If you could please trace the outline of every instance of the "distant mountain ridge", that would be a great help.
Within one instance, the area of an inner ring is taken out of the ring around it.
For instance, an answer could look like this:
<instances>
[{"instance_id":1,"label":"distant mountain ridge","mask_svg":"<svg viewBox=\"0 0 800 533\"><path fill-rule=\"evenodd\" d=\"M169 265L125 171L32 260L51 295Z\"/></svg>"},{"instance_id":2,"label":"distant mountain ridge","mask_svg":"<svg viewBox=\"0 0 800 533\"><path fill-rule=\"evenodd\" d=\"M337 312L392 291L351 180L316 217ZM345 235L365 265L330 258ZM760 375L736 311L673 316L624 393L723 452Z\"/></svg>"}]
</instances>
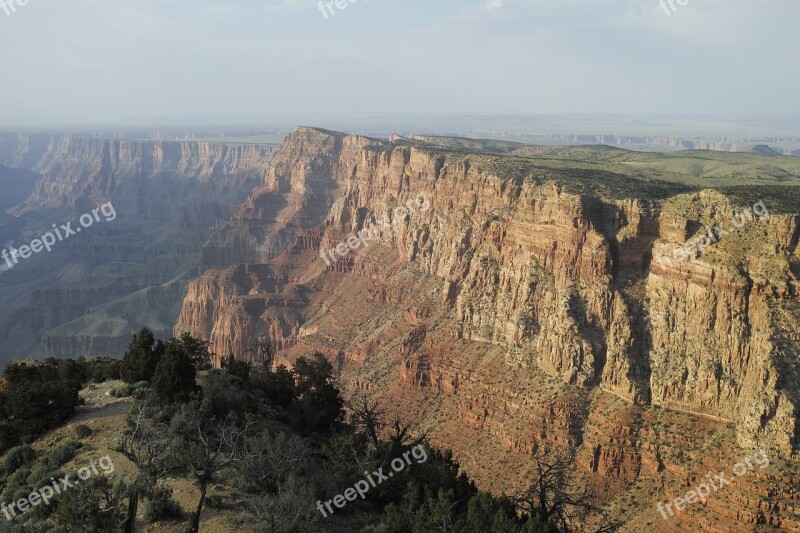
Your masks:
<instances>
[{"instance_id":1,"label":"distant mountain ridge","mask_svg":"<svg viewBox=\"0 0 800 533\"><path fill-rule=\"evenodd\" d=\"M769 146L768 142L788 142L800 144L800 138L791 138L770 140L762 139L729 140L695 139L690 139L662 136L601 134L551 134L545 135L525 134L509 136L524 142L534 143L547 141L548 142L579 144L600 144L623 147L643 147L647 146L660 147L671 150L709 150L723 152L750 153L759 153L763 155L775 155L800 156L800 148L788 148Z\"/></svg>"}]
</instances>

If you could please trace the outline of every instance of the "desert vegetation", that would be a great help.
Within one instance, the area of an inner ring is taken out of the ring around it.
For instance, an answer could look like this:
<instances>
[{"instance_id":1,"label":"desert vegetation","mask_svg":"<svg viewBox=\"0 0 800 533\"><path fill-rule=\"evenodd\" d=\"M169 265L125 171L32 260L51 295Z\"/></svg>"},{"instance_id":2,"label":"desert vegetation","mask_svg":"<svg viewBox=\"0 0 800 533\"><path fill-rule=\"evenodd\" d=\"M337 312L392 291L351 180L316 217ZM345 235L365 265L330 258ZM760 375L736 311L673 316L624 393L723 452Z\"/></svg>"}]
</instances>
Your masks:
<instances>
[{"instance_id":1,"label":"desert vegetation","mask_svg":"<svg viewBox=\"0 0 800 533\"><path fill-rule=\"evenodd\" d=\"M86 441L94 432L86 425L78 423L70 437L44 450L36 438L68 420L81 402L77 392L88 382L122 378L122 383L111 388L110 396L131 396L130 409L111 447L118 463L130 463L124 474L95 478L57 495L46 505L40 505L1 526L3 531L135 531L147 523L172 530L201 531L206 516L223 517L231 528L270 532L345 531L425 533L435 531L550 533L568 530L588 518L603 519L603 511L588 505L588 496L568 474L570 459L561 455L539 456L541 466L528 492L517 498L496 496L478 490L449 452L429 445L426 431L365 398L349 403L344 400L334 379L332 366L320 352L299 358L291 368L273 365L269 343L254 351L261 355L254 364L231 357L223 358L223 369L209 369L208 344L188 335L161 343L145 328L134 336L122 361L103 359L13 363L5 370L0 395L2 401L4 457L0 487L4 501L14 501L62 473L79 451L93 448ZM316 505L419 445L426 449L427 461L414 464L331 516L320 515ZM182 507L173 497L175 479L192 484L197 498L191 508ZM604 532L615 526L604 521Z\"/></svg>"}]
</instances>

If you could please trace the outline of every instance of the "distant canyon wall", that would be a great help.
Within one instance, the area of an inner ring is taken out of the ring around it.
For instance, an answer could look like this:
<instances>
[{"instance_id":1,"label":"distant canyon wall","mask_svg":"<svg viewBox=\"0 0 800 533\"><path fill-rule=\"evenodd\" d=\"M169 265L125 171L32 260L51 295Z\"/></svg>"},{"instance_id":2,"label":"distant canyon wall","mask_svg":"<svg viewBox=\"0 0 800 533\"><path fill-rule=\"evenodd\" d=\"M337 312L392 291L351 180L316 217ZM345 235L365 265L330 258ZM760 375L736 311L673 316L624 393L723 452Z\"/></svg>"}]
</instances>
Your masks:
<instances>
[{"instance_id":1,"label":"distant canyon wall","mask_svg":"<svg viewBox=\"0 0 800 533\"><path fill-rule=\"evenodd\" d=\"M800 156L800 148L787 148L770 145L770 143L787 142L800 143L800 138L787 138L740 140L689 139L674 137L651 135L582 134L553 134L551 135L521 135L529 142L533 142L545 140L576 144L601 144L624 147L629 146L656 146L674 150L707 150L725 152L762 152L766 155L773 154L792 156Z\"/></svg>"},{"instance_id":2,"label":"distant canyon wall","mask_svg":"<svg viewBox=\"0 0 800 533\"><path fill-rule=\"evenodd\" d=\"M29 197L9 211L24 225L12 232L17 245L31 236L39 235L52 224L68 221L107 201L112 203L118 216L114 221L95 224L90 232L60 244L52 253L40 255L0 277L0 295L4 294L18 306L16 313L4 318L3 330L10 357L20 357L35 353L57 356L74 356L79 346L84 354L122 355L132 332L146 324L164 336L171 333L188 280L205 270L200 263L203 248L214 226L225 218L231 207L242 202L253 188L263 183L274 148L269 145L231 145L213 142L175 141L145 141L101 139L74 134L50 134L4 133L0 135L0 164L31 171L39 175ZM160 292L158 296L143 297L147 290ZM14 287L27 286L27 298ZM123 315L123 319L109 315L108 308Z\"/></svg>"},{"instance_id":3,"label":"distant canyon wall","mask_svg":"<svg viewBox=\"0 0 800 533\"><path fill-rule=\"evenodd\" d=\"M14 134L0 134L0 163L12 167L29 169L42 175L31 197L17 210L17 214L36 209L57 207L79 214L86 202L116 201L115 206L132 215L168 218L175 215L166 208L174 201L184 204L194 199L201 199L206 192L210 201L220 195L223 201L243 188L251 188L262 181L273 149L265 145L229 145L213 142L173 141L144 141L97 139L78 135Z\"/></svg>"}]
</instances>

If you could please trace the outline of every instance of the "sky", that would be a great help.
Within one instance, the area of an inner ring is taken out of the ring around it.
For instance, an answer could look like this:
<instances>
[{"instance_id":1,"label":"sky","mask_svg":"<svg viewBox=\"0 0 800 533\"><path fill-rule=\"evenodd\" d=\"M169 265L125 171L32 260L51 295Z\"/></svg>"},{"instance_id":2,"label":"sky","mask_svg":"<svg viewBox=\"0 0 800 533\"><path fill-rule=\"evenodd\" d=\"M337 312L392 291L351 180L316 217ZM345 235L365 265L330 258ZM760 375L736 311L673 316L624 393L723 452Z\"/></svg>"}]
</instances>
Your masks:
<instances>
[{"instance_id":1,"label":"sky","mask_svg":"<svg viewBox=\"0 0 800 533\"><path fill-rule=\"evenodd\" d=\"M800 80L799 0L680 0L673 0L675 9L659 7L659 0L358 0L325 16L315 0L29 0L7 16L0 6L0 126L204 122L240 124L274 120L313 124L315 120L357 116L398 115L595 113L800 116L797 92Z\"/></svg>"}]
</instances>

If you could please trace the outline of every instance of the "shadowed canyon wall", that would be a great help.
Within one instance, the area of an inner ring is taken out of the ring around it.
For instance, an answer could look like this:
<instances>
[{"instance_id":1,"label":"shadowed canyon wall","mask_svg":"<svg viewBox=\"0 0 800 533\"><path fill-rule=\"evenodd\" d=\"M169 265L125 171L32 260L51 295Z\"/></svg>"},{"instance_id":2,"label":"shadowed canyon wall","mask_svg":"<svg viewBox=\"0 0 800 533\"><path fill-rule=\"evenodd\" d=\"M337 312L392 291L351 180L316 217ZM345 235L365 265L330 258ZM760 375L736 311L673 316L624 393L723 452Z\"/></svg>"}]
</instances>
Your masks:
<instances>
[{"instance_id":1,"label":"shadowed canyon wall","mask_svg":"<svg viewBox=\"0 0 800 533\"><path fill-rule=\"evenodd\" d=\"M258 184L262 183L273 149L265 145L230 145L208 142L106 140L81 135L0 134L0 164L34 173L37 177L26 199L8 210L9 224L2 229L3 241L18 247L50 230L51 225L67 222L106 202L112 202L117 218L101 221L77 236L61 242L49 253L40 253L0 274L0 293L4 303L0 318L9 356L48 355L122 355L133 331L146 324L162 336L170 336L189 280L204 270L200 263L203 246L215 225Z\"/></svg>"}]
</instances>

